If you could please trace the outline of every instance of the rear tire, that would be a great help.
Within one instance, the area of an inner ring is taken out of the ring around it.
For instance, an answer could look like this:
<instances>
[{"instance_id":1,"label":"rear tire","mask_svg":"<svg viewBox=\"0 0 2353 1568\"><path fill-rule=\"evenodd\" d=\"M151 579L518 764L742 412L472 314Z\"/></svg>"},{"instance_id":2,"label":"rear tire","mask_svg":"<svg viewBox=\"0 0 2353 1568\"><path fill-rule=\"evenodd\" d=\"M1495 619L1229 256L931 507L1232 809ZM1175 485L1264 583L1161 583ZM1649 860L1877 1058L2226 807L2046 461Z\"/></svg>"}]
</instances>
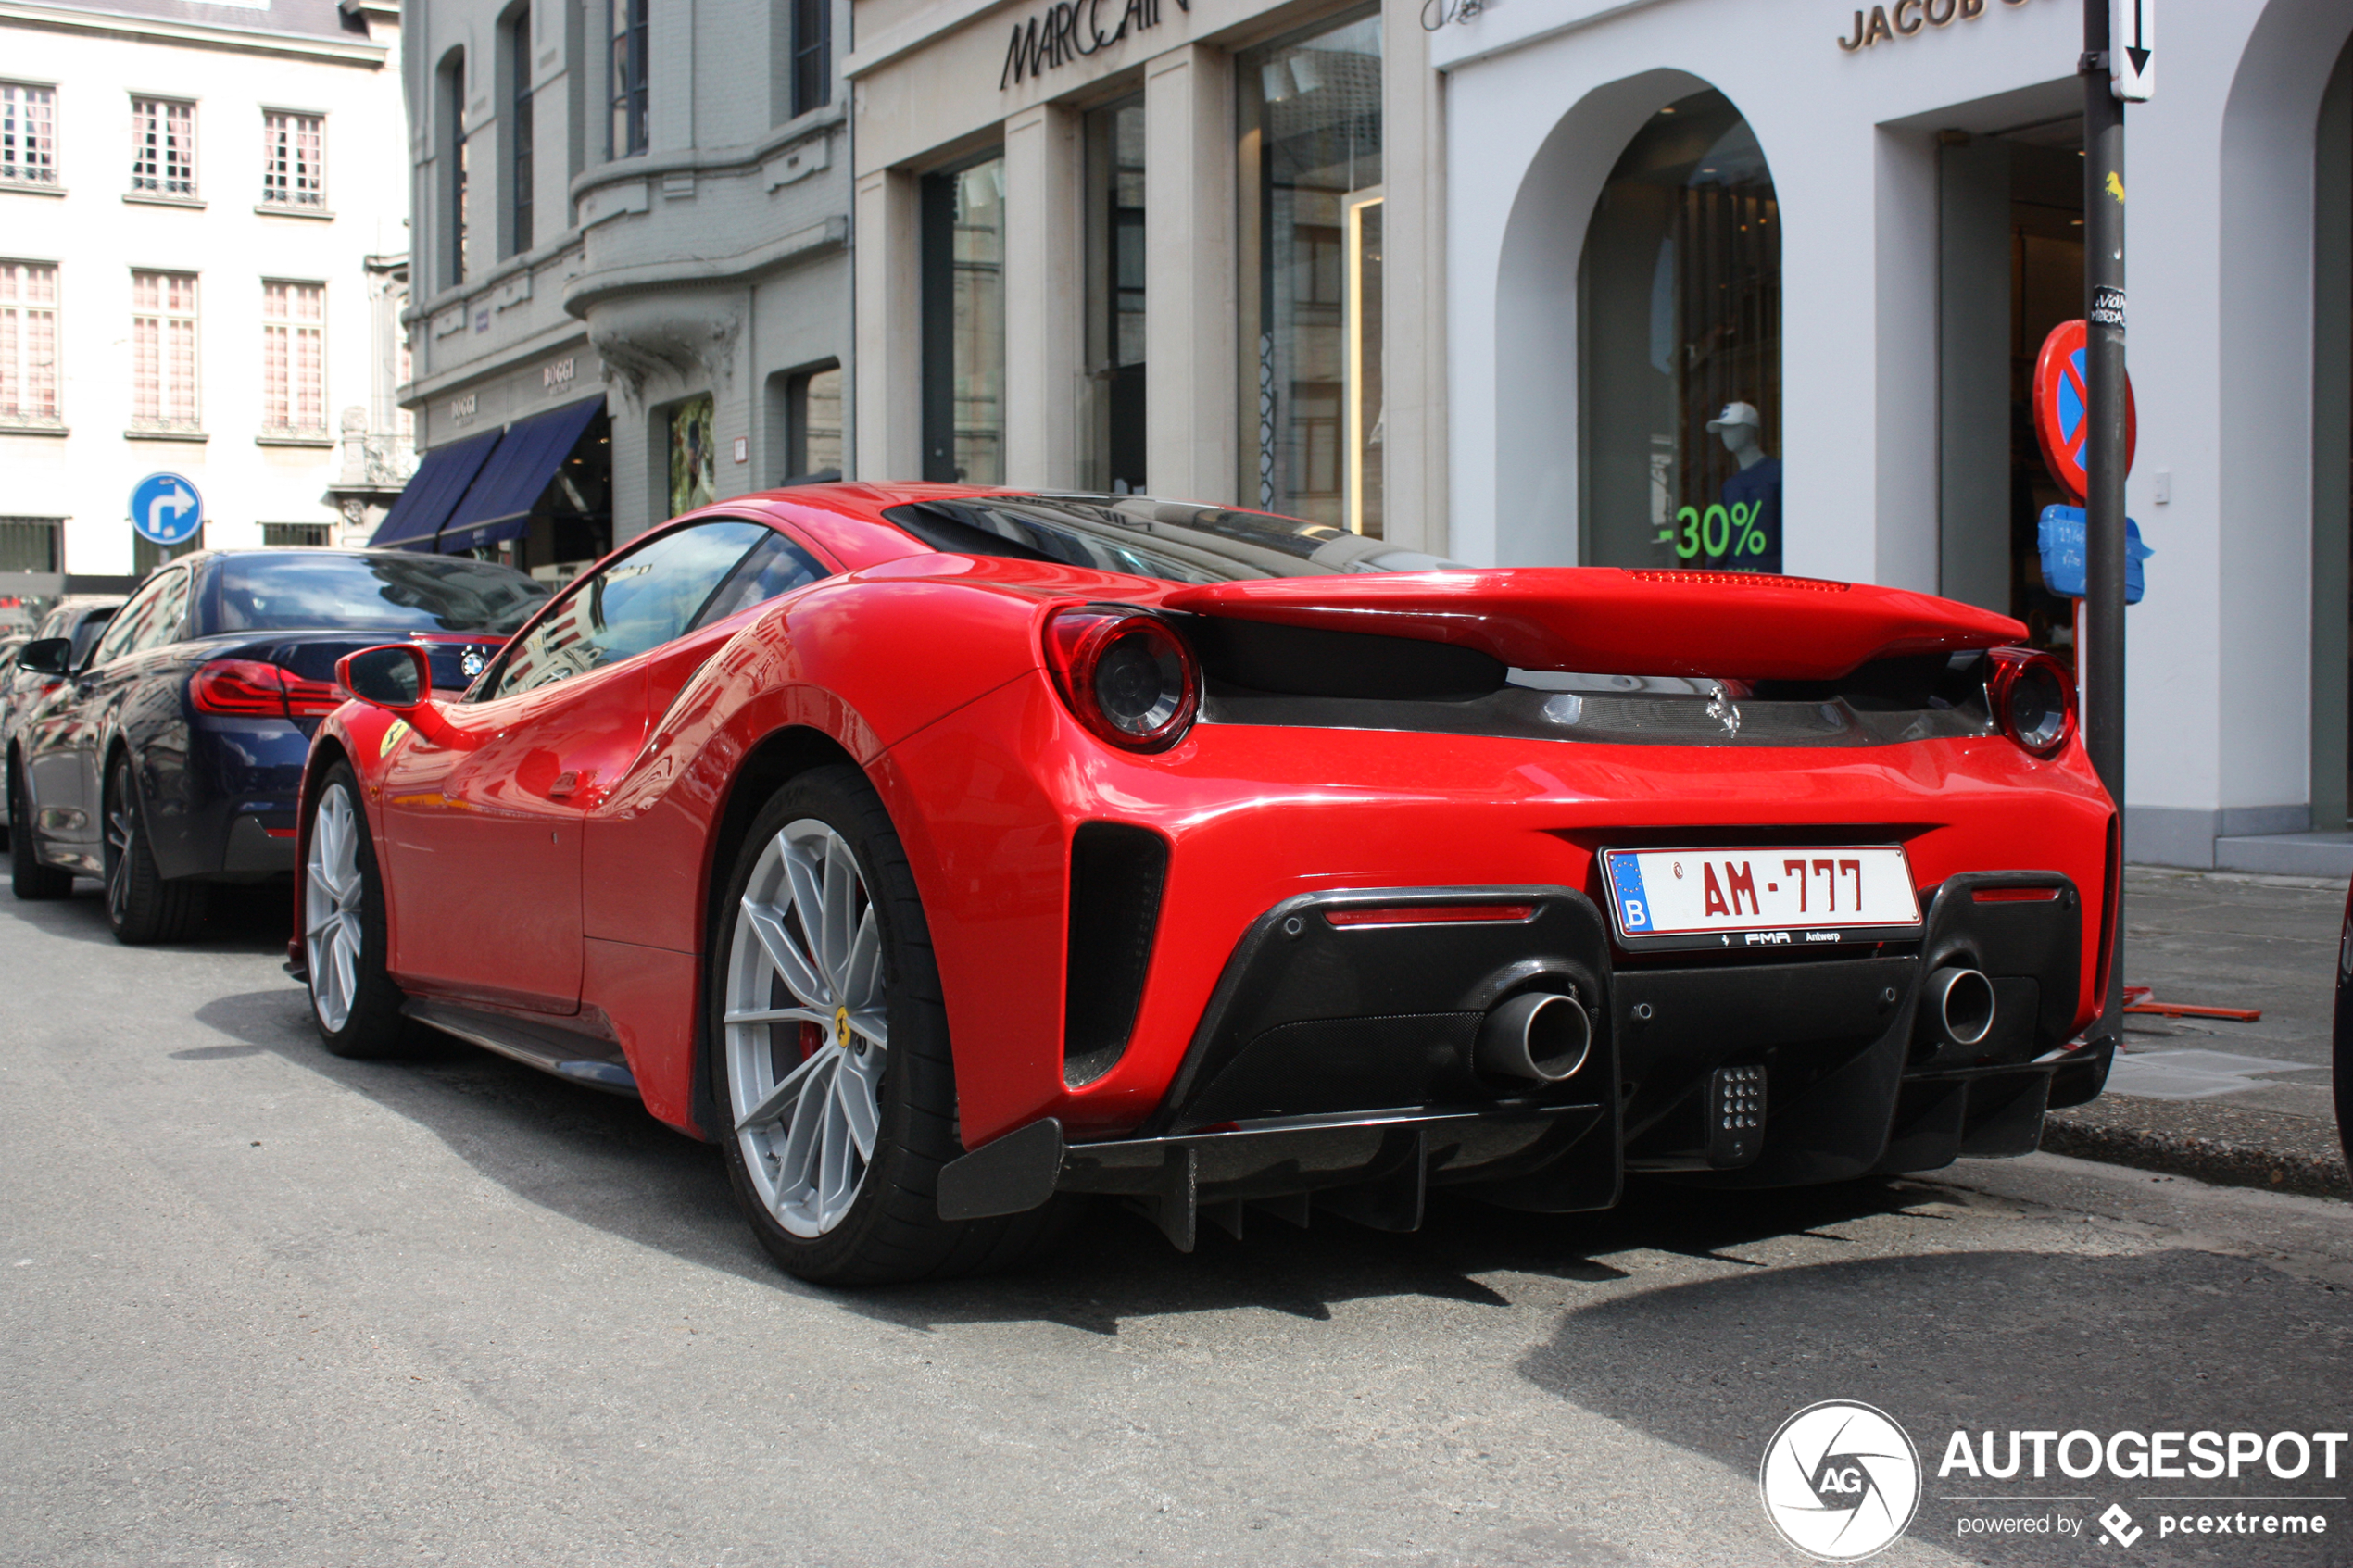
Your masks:
<instances>
[{"instance_id":1,"label":"rear tire","mask_svg":"<svg viewBox=\"0 0 2353 1568\"><path fill-rule=\"evenodd\" d=\"M28 901L57 900L71 896L73 873L43 864L37 857L30 804L16 768L8 769L7 785L11 801L11 822L9 839L12 891L16 898Z\"/></svg>"},{"instance_id":2,"label":"rear tire","mask_svg":"<svg viewBox=\"0 0 2353 1568\"><path fill-rule=\"evenodd\" d=\"M118 942L135 946L181 941L202 921L208 900L207 886L187 879L164 879L154 859L130 758L119 754L109 770L105 806L105 867L106 908L109 924Z\"/></svg>"},{"instance_id":3,"label":"rear tire","mask_svg":"<svg viewBox=\"0 0 2353 1568\"><path fill-rule=\"evenodd\" d=\"M383 888L355 774L346 762L332 765L308 808L300 902L308 988L322 1045L332 1055L350 1059L379 1058L401 1052L410 1033L401 1010L405 997L386 972L386 923Z\"/></svg>"},{"instance_id":4,"label":"rear tire","mask_svg":"<svg viewBox=\"0 0 2353 1568\"><path fill-rule=\"evenodd\" d=\"M961 1274L1006 1266L1038 1254L1060 1237L1065 1206L1058 1200L1027 1214L973 1222L942 1221L936 1202L938 1169L963 1152L957 1135L955 1077L946 1010L929 935L906 855L881 800L858 768L837 764L802 773L784 785L757 813L736 859L711 927L707 1006L720 1141L740 1208L764 1248L786 1272L818 1284L858 1286Z\"/></svg>"}]
</instances>

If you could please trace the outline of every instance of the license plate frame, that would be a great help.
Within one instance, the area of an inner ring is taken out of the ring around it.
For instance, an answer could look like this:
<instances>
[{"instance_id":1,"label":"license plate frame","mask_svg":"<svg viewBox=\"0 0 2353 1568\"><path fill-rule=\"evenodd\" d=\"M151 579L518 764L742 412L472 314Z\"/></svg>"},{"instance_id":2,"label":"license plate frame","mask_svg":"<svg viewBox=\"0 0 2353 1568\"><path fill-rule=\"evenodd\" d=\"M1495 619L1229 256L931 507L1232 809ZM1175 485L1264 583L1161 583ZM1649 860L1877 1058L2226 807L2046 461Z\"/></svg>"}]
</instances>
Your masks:
<instances>
[{"instance_id":1,"label":"license plate frame","mask_svg":"<svg viewBox=\"0 0 2353 1568\"><path fill-rule=\"evenodd\" d=\"M1854 946L1918 939L1924 932L1924 917L1902 844L1603 847L1595 855L1615 941L1627 952L1762 950ZM1793 920L1779 884L1791 863L1800 864L1801 909ZM1709 886L1734 913L1726 922L1706 924ZM1815 907L1835 900L1843 879L1849 878L1858 906L1850 910ZM1655 863L1670 893L1664 899L1651 895L1645 872ZM1768 888L1777 908L1765 912L1758 889ZM1755 914L1745 919L1737 901L1744 898ZM1687 907L1695 903L1703 919L1692 920ZM1702 874L1687 874L1694 861Z\"/></svg>"}]
</instances>

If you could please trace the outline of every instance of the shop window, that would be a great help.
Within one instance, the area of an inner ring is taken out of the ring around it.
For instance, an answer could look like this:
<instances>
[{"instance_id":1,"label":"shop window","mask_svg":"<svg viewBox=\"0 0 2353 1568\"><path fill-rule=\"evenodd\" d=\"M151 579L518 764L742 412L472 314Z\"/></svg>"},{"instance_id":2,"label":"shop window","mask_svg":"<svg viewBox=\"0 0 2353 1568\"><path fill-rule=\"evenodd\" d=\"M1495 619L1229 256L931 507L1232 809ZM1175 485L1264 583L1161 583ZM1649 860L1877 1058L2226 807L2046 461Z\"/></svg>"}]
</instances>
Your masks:
<instances>
[{"instance_id":1,"label":"shop window","mask_svg":"<svg viewBox=\"0 0 2353 1568\"><path fill-rule=\"evenodd\" d=\"M1591 218L1579 276L1582 558L1590 564L1776 571L1781 570L1780 246L1776 197L1767 160L1749 125L1723 95L1708 90L1665 107L1638 132L1615 167Z\"/></svg>"},{"instance_id":2,"label":"shop window","mask_svg":"<svg viewBox=\"0 0 2353 1568\"><path fill-rule=\"evenodd\" d=\"M1240 493L1261 508L1378 537L1384 529L1381 35L1378 15L1366 15L1244 53L1239 63L1243 386Z\"/></svg>"},{"instance_id":3,"label":"shop window","mask_svg":"<svg viewBox=\"0 0 2353 1568\"><path fill-rule=\"evenodd\" d=\"M842 373L837 364L829 363L816 368L777 372L769 377L765 400L767 438L766 451L777 470L775 483L786 484L838 480L843 474L842 406Z\"/></svg>"},{"instance_id":4,"label":"shop window","mask_svg":"<svg viewBox=\"0 0 2353 1568\"><path fill-rule=\"evenodd\" d=\"M924 479L980 484L1003 483L1004 286L1002 266L1005 217L1003 159L1000 155L958 170L925 177L922 196Z\"/></svg>"},{"instance_id":5,"label":"shop window","mask_svg":"<svg viewBox=\"0 0 2353 1568\"><path fill-rule=\"evenodd\" d=\"M1088 440L1081 483L1086 488L1117 495L1142 491L1145 485L1146 411L1145 345L1145 222L1144 101L1137 94L1091 111L1086 119L1088 294L1085 402L1081 417Z\"/></svg>"},{"instance_id":6,"label":"shop window","mask_svg":"<svg viewBox=\"0 0 2353 1568\"><path fill-rule=\"evenodd\" d=\"M669 406L661 415L666 426L667 481L668 508L665 515L671 518L708 504L716 498L715 410L713 396L707 394Z\"/></svg>"}]
</instances>

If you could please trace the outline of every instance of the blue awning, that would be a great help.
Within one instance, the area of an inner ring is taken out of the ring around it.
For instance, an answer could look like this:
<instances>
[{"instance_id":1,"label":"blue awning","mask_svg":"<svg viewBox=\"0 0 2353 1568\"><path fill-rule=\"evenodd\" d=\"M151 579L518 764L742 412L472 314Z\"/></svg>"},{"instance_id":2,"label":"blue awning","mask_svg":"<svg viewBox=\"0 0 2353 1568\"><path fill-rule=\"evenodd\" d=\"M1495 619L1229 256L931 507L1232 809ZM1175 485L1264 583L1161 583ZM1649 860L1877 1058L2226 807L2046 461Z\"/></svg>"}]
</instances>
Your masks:
<instances>
[{"instance_id":1,"label":"blue awning","mask_svg":"<svg viewBox=\"0 0 2353 1568\"><path fill-rule=\"evenodd\" d=\"M606 404L600 395L537 414L509 426L497 446L441 529L438 548L445 553L457 553L520 536L527 531L531 515L558 471Z\"/></svg>"},{"instance_id":2,"label":"blue awning","mask_svg":"<svg viewBox=\"0 0 2353 1568\"><path fill-rule=\"evenodd\" d=\"M373 546L431 550L441 528L499 440L500 431L484 431L427 451L370 543Z\"/></svg>"}]
</instances>

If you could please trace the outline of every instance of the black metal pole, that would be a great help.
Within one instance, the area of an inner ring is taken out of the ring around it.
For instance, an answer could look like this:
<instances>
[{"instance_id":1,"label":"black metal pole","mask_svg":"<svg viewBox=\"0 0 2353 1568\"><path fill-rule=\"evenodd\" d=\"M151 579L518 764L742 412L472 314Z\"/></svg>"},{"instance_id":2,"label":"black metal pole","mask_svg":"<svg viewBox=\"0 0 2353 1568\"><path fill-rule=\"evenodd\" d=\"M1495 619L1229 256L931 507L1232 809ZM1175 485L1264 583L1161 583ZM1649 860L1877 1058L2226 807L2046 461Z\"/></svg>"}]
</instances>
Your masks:
<instances>
[{"instance_id":1,"label":"black metal pole","mask_svg":"<svg viewBox=\"0 0 2353 1568\"><path fill-rule=\"evenodd\" d=\"M2124 103L2110 91L2108 0L2084 0L2084 52L2080 69L2084 86L2086 392L2088 396L2085 642L2079 653L2086 741L2092 761L2120 814L2120 843L2112 904L2108 979L2101 1014L2107 1038L2120 1041L2124 931L2120 830L2125 794L2126 528L2125 175Z\"/></svg>"}]
</instances>

